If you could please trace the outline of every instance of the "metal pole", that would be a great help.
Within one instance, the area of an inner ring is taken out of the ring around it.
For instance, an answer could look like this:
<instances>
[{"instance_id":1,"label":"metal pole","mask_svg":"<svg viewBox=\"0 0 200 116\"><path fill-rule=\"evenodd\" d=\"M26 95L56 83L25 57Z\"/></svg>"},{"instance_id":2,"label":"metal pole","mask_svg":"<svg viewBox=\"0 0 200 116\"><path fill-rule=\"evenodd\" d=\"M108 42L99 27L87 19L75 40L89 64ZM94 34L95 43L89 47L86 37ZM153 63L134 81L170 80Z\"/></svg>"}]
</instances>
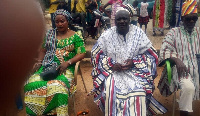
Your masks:
<instances>
[{"instance_id":1,"label":"metal pole","mask_svg":"<svg viewBox=\"0 0 200 116\"><path fill-rule=\"evenodd\" d=\"M176 91L174 92L173 103L173 111L172 116L175 116L175 111L176 99Z\"/></svg>"}]
</instances>

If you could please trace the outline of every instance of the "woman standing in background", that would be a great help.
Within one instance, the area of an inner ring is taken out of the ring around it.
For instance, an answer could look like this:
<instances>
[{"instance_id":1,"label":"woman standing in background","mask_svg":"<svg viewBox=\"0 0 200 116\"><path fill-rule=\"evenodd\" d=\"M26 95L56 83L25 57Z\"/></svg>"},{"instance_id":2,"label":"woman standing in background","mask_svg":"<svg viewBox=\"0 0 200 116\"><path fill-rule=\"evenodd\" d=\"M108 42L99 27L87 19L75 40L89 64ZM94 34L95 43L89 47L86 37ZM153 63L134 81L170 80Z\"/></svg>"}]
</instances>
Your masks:
<instances>
[{"instance_id":1,"label":"woman standing in background","mask_svg":"<svg viewBox=\"0 0 200 116\"><path fill-rule=\"evenodd\" d=\"M143 2L141 2L140 15L138 19L138 23L140 24L140 28L142 28L142 25L145 25L145 32L146 34L147 25L149 21L149 18L147 8L149 5L147 2L147 0L143 0Z\"/></svg>"}]
</instances>

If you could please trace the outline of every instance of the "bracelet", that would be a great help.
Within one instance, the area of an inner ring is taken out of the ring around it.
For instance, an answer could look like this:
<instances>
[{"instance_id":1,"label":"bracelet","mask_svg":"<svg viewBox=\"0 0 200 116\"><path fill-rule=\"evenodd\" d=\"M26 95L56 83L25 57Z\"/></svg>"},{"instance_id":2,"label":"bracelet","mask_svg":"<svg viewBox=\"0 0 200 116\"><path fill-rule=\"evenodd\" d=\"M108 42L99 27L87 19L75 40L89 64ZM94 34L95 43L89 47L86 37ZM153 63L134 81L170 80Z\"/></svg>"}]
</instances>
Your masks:
<instances>
[{"instance_id":1,"label":"bracelet","mask_svg":"<svg viewBox=\"0 0 200 116\"><path fill-rule=\"evenodd\" d=\"M69 59L67 62L71 65L72 63Z\"/></svg>"}]
</instances>

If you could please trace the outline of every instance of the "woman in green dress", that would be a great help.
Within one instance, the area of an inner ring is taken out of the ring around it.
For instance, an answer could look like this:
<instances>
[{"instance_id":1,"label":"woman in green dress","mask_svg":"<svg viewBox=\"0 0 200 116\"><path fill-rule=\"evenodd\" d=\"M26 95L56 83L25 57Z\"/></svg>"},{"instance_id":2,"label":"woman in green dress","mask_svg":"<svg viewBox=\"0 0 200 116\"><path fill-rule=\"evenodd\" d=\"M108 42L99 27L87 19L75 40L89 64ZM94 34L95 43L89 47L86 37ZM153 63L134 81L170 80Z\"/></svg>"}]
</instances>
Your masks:
<instances>
[{"instance_id":1,"label":"woman in green dress","mask_svg":"<svg viewBox=\"0 0 200 116\"><path fill-rule=\"evenodd\" d=\"M27 114L32 116L39 115L49 115L68 116L68 99L71 94L75 91L74 80L74 71L76 62L84 58L86 50L85 49L84 42L80 34L73 31L68 28L71 17L69 13L62 9L56 11L54 15L55 25L56 23L56 29L52 29L47 32L41 49L35 65L33 69L35 73L30 77L24 87L25 94L25 98L26 110ZM40 74L46 69L51 66L58 66L56 70L59 70L59 75L55 79L44 81Z\"/></svg>"}]
</instances>

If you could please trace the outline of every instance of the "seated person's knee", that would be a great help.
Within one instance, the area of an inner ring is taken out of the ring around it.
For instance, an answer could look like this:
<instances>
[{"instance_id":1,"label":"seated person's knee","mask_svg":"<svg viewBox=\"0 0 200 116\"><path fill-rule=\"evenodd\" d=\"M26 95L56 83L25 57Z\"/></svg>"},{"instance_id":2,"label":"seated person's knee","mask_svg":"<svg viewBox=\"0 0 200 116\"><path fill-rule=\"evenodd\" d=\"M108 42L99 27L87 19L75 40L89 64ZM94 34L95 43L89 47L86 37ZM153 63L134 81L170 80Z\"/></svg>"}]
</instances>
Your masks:
<instances>
[{"instance_id":1,"label":"seated person's knee","mask_svg":"<svg viewBox=\"0 0 200 116\"><path fill-rule=\"evenodd\" d=\"M192 83L190 79L185 79L181 80L181 87L183 90L189 94L193 94L195 90L194 84Z\"/></svg>"}]
</instances>

